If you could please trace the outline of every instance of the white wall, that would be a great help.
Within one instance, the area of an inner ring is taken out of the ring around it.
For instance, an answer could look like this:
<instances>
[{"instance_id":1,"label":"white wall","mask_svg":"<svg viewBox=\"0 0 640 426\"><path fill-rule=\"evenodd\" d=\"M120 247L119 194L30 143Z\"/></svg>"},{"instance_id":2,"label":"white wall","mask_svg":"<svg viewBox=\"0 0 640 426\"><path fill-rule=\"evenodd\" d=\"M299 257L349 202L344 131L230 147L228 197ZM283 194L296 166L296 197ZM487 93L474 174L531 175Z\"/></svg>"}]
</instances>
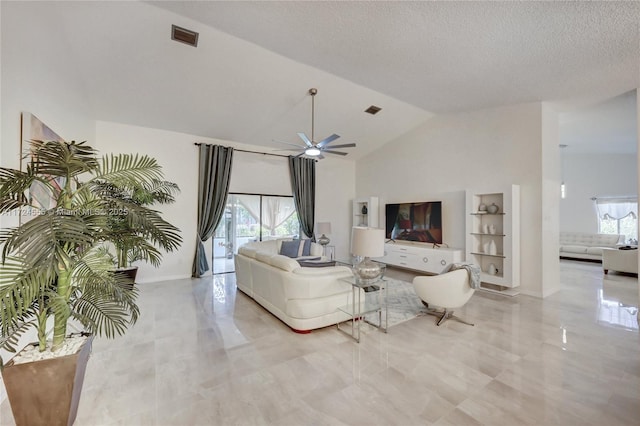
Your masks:
<instances>
[{"instance_id":1,"label":"white wall","mask_svg":"<svg viewBox=\"0 0 640 426\"><path fill-rule=\"evenodd\" d=\"M501 187L507 184L519 184L521 188L521 292L543 297L542 266L542 162L542 105L534 103L456 114L437 116L356 163L356 196L379 196L381 205L380 214L384 217L384 203L403 201L443 201L443 241L451 247L465 249L465 213L464 190L471 188L489 189L493 186Z\"/></svg>"},{"instance_id":2,"label":"white wall","mask_svg":"<svg viewBox=\"0 0 640 426\"><path fill-rule=\"evenodd\" d=\"M560 201L560 231L589 232L594 233L598 231L595 203L591 198L595 197L618 196L636 196L638 192L638 175L637 170L638 158L635 154L571 153L571 146L564 148L563 170L566 189L566 198Z\"/></svg>"},{"instance_id":3,"label":"white wall","mask_svg":"<svg viewBox=\"0 0 640 426\"><path fill-rule=\"evenodd\" d=\"M561 180L560 172L559 139L559 131L558 114L548 104L542 103L542 126L541 157L542 165L541 211L542 217L540 257L542 262L541 276L542 282L542 296L545 297L559 290L560 285L559 237L560 184Z\"/></svg>"},{"instance_id":4,"label":"white wall","mask_svg":"<svg viewBox=\"0 0 640 426\"><path fill-rule=\"evenodd\" d=\"M175 204L160 207L164 218L182 230L183 244L177 252L166 254L161 266L157 269L141 263L139 270L140 283L190 277L196 241L198 150L194 143L198 142L224 145L247 150L257 150L258 147L180 133L109 122L97 121L97 147L104 153L144 153L155 157L163 167L166 179L177 183L182 188ZM346 160L328 158L316 164L316 221L331 221L334 234L332 241L343 256L348 246L349 223L350 215L348 207L354 192L354 163ZM281 195L291 195L287 158L280 158L237 152L234 156L230 186L232 191ZM210 244L205 243L205 247L210 250Z\"/></svg>"},{"instance_id":5,"label":"white wall","mask_svg":"<svg viewBox=\"0 0 640 426\"><path fill-rule=\"evenodd\" d=\"M84 95L72 62L68 57L51 54L49 49L38 48L43 40L55 40L51 43L64 43L63 37L53 17L30 12L28 22L18 19L10 19L10 11L24 7L20 2L2 3L2 34L0 54L2 87L1 110L2 117L0 163L5 166L15 167L19 166L20 112L31 112L66 140L95 140L95 130L91 106Z\"/></svg>"}]
</instances>

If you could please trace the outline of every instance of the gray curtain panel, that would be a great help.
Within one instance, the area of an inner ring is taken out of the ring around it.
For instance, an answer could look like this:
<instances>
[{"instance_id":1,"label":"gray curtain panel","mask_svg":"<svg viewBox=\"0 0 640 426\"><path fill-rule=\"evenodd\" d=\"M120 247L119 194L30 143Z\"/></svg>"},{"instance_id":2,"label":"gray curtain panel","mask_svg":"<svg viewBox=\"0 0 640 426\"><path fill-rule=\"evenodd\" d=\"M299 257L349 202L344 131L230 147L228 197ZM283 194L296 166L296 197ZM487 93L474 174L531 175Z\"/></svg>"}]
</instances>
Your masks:
<instances>
[{"instance_id":1,"label":"gray curtain panel","mask_svg":"<svg viewBox=\"0 0 640 426\"><path fill-rule=\"evenodd\" d=\"M315 241L314 235L315 213L315 160L299 157L289 157L290 174L293 192L293 196L301 227L305 235Z\"/></svg>"},{"instance_id":2,"label":"gray curtain panel","mask_svg":"<svg viewBox=\"0 0 640 426\"><path fill-rule=\"evenodd\" d=\"M196 251L192 269L192 277L199 277L209 269L203 242L211 238L223 215L227 199L230 179L233 153L233 148L216 145L200 144L199 149L199 171L198 194L198 217Z\"/></svg>"}]
</instances>

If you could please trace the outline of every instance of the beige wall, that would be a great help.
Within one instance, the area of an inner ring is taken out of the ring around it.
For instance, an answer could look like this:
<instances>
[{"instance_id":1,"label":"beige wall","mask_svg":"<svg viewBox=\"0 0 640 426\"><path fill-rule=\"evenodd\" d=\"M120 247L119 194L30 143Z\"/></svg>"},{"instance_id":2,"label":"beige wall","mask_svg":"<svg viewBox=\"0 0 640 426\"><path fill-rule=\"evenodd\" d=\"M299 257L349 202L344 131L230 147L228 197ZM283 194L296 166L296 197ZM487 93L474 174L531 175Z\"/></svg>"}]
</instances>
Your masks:
<instances>
[{"instance_id":1,"label":"beige wall","mask_svg":"<svg viewBox=\"0 0 640 426\"><path fill-rule=\"evenodd\" d=\"M96 126L97 146L104 153L143 153L155 157L163 167L166 179L177 183L182 188L175 204L161 207L165 219L180 228L184 242L178 251L164 256L163 264L157 269L149 265L140 265L139 282L159 281L178 278L190 277L196 239L198 151L195 142L218 144L246 150L264 150L259 147L240 144L233 142L162 130L101 121ZM316 221L330 221L334 235L331 239L339 255L348 254L349 214L348 206L354 192L354 163L341 159L327 158L316 163ZM280 195L291 195L291 189L287 159L237 152L232 166L231 191ZM210 243L205 243L205 247L210 252Z\"/></svg>"},{"instance_id":2,"label":"beige wall","mask_svg":"<svg viewBox=\"0 0 640 426\"><path fill-rule=\"evenodd\" d=\"M543 155L548 156L548 147L543 153L543 109L541 104L534 103L463 113L437 116L356 163L356 196L379 196L381 205L380 214L383 219L385 203L404 201L443 201L443 226L444 242L452 247L464 249L465 239L465 212L464 191L469 188L481 188L502 187L506 184L519 184L521 189L521 289L523 293L540 297L547 294L545 286L554 291L557 283L543 283L542 271L543 233L543 173L554 173L544 179L558 180L557 159L554 168L543 171ZM546 185L544 191L548 199Z\"/></svg>"}]
</instances>

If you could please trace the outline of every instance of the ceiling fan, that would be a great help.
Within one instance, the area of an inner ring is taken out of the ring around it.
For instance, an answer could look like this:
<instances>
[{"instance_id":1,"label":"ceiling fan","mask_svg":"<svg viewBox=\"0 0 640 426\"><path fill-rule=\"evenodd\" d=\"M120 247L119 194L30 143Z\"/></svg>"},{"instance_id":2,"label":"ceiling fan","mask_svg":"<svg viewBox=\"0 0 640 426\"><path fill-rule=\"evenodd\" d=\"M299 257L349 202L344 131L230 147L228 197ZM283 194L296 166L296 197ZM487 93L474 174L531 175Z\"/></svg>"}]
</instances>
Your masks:
<instances>
[{"instance_id":1,"label":"ceiling fan","mask_svg":"<svg viewBox=\"0 0 640 426\"><path fill-rule=\"evenodd\" d=\"M312 98L311 139L304 132L296 133L305 144L301 145L278 141L277 142L288 145L294 146L298 149L288 149L283 151L299 151L301 152L294 157L305 155L312 157L324 158L323 153L346 156L347 152L334 151L335 148L347 148L356 147L355 143L328 146L341 136L333 134L318 142L315 142L314 135L314 113L315 111L314 98L318 91L316 88L310 88L308 92Z\"/></svg>"}]
</instances>

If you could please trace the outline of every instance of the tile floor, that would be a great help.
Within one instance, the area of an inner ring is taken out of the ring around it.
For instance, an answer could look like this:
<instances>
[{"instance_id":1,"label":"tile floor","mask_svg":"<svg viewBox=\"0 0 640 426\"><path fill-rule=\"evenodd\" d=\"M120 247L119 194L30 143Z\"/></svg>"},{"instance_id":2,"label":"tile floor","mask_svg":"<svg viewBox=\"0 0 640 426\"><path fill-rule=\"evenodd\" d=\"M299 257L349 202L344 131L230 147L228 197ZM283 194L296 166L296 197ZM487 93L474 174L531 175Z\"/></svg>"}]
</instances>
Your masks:
<instances>
[{"instance_id":1,"label":"tile floor","mask_svg":"<svg viewBox=\"0 0 640 426\"><path fill-rule=\"evenodd\" d=\"M603 278L601 264L561 261L563 290L543 300L525 296L510 298L477 292L460 314L476 323L474 327L451 321L436 328L435 317L423 316L392 327L387 334L369 328L359 345L332 327L304 335L296 334L243 294L236 292L232 274L210 278L141 285L141 320L126 336L112 341L96 340L86 377L76 425L403 425L635 425L640 424L640 339L638 331L638 279L614 274ZM0 407L0 425L14 424L7 400Z\"/></svg>"}]
</instances>

